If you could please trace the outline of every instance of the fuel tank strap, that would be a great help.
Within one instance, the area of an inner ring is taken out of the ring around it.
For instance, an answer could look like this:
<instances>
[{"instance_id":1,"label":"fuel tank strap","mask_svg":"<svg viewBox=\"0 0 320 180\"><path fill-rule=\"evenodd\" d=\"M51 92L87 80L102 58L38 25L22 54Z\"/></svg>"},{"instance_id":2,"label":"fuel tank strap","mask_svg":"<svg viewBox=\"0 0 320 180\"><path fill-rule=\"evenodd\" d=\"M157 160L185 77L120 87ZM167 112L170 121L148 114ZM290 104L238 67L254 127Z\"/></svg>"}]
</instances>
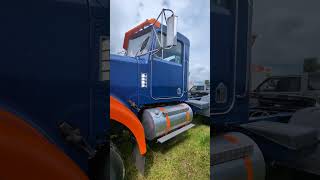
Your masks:
<instances>
[{"instance_id":1,"label":"fuel tank strap","mask_svg":"<svg viewBox=\"0 0 320 180\"><path fill-rule=\"evenodd\" d=\"M186 114L186 120L187 122L191 120L190 119L189 107L185 107L185 105L181 104L179 105L184 108L182 109L181 109L179 113L185 112Z\"/></svg>"},{"instance_id":2,"label":"fuel tank strap","mask_svg":"<svg viewBox=\"0 0 320 180\"><path fill-rule=\"evenodd\" d=\"M243 157L244 163L247 173L247 180L253 180L253 169L252 162L248 155L247 155ZM224 135L223 138L233 144L239 144L239 141L237 137L232 135ZM250 148L252 148L251 151L253 151L253 147L252 144Z\"/></svg>"},{"instance_id":3,"label":"fuel tank strap","mask_svg":"<svg viewBox=\"0 0 320 180\"><path fill-rule=\"evenodd\" d=\"M159 107L159 110L163 113L165 114L166 118L166 132L167 134L170 130L171 124L170 120L169 115L165 108L161 107Z\"/></svg>"},{"instance_id":4,"label":"fuel tank strap","mask_svg":"<svg viewBox=\"0 0 320 180\"><path fill-rule=\"evenodd\" d=\"M186 113L186 121L190 121L190 114L188 110Z\"/></svg>"},{"instance_id":5,"label":"fuel tank strap","mask_svg":"<svg viewBox=\"0 0 320 180\"><path fill-rule=\"evenodd\" d=\"M221 144L214 146L213 145L214 151L215 152L211 153L211 166L217 165L223 163L239 159L244 159L244 158L249 156L252 155L252 154L254 150L252 145L250 144L240 144L232 143L228 140L226 141L230 142L230 143L221 145Z\"/></svg>"}]
</instances>

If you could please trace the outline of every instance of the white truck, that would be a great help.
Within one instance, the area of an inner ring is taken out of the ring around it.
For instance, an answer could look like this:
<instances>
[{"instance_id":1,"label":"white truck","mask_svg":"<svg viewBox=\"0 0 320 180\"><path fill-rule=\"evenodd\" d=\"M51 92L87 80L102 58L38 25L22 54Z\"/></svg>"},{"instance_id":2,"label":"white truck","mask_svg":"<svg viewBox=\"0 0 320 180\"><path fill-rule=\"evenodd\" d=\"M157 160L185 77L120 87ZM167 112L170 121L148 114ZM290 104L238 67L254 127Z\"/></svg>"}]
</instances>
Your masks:
<instances>
[{"instance_id":1,"label":"white truck","mask_svg":"<svg viewBox=\"0 0 320 180\"><path fill-rule=\"evenodd\" d=\"M210 94L210 84L202 83L195 83L189 91L189 94L190 98L197 98L201 99L200 98L209 94Z\"/></svg>"},{"instance_id":2,"label":"white truck","mask_svg":"<svg viewBox=\"0 0 320 180\"><path fill-rule=\"evenodd\" d=\"M304 73L303 75L281 76L272 76L264 80L251 94L250 104L253 106L257 105L276 106L282 106L286 108L292 107L294 111L295 110L306 107L314 106L320 104L320 72L315 72L311 73Z\"/></svg>"},{"instance_id":3,"label":"white truck","mask_svg":"<svg viewBox=\"0 0 320 180\"><path fill-rule=\"evenodd\" d=\"M310 97L315 98L319 103L320 91L320 72L315 72L313 73L304 73L303 75L287 76L273 76L268 78L261 83L254 91L255 92L261 94L275 94L273 93L288 95L296 95Z\"/></svg>"}]
</instances>

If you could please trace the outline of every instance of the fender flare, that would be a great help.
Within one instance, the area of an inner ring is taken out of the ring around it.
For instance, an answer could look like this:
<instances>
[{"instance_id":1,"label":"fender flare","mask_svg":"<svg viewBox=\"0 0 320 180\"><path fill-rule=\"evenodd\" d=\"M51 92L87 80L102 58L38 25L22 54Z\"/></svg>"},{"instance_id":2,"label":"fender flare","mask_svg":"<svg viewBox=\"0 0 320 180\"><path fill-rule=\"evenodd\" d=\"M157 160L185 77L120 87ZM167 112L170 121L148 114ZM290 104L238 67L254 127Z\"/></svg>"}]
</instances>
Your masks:
<instances>
[{"instance_id":1,"label":"fender flare","mask_svg":"<svg viewBox=\"0 0 320 180\"><path fill-rule=\"evenodd\" d=\"M0 168L4 171L0 175L0 179L22 179L26 177L33 179L88 179L87 175L83 172L77 164L68 156L55 145L50 142L46 137L23 118L17 115L13 112L11 112L0 106L0 147L2 152L0 156L1 161Z\"/></svg>"},{"instance_id":2,"label":"fender flare","mask_svg":"<svg viewBox=\"0 0 320 180\"><path fill-rule=\"evenodd\" d=\"M134 135L138 145L139 149L141 155L145 155L147 150L146 147L146 143L144 129L140 121L134 113L121 102L116 98L112 96L110 96L110 119L118 122L126 126L133 134Z\"/></svg>"}]
</instances>

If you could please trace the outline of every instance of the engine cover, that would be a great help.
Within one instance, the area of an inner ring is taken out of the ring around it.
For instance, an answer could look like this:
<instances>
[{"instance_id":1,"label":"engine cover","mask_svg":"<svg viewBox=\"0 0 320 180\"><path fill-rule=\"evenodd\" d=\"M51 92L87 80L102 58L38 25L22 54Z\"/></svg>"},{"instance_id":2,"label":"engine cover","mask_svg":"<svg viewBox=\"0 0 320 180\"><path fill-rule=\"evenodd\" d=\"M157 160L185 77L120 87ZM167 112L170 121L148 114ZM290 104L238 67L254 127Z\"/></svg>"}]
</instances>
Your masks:
<instances>
[{"instance_id":1,"label":"engine cover","mask_svg":"<svg viewBox=\"0 0 320 180\"><path fill-rule=\"evenodd\" d=\"M181 104L170 106L152 108L144 110L144 111L142 115L142 122L147 140L152 140L156 138L164 135L176 129L186 125L190 123L191 122L193 118L193 114L192 110L190 106L184 103L181 103Z\"/></svg>"}]
</instances>

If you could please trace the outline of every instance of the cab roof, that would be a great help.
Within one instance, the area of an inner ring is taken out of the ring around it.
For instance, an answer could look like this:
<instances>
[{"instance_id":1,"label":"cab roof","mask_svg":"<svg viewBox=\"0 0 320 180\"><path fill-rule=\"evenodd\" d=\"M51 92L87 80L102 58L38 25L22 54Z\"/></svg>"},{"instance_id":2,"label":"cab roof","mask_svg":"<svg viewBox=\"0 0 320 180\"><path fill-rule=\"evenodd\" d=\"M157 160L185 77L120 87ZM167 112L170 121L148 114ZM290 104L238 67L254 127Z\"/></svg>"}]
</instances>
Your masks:
<instances>
[{"instance_id":1,"label":"cab roof","mask_svg":"<svg viewBox=\"0 0 320 180\"><path fill-rule=\"evenodd\" d=\"M129 40L136 36L137 35L141 32L150 28L153 24L156 29L158 33L160 30L160 25L161 25L158 21L153 18L152 19L148 19L142 23L131 29L125 33L125 36L123 44L123 47L126 51L128 48ZM180 33L178 31L177 36L178 40L182 41L186 46L190 46L190 42L189 39ZM165 32L167 28L164 24L162 27Z\"/></svg>"},{"instance_id":2,"label":"cab roof","mask_svg":"<svg viewBox=\"0 0 320 180\"><path fill-rule=\"evenodd\" d=\"M152 18L153 19L148 19L135 27L131 29L125 33L125 36L123 44L123 48L127 50L129 42L129 41L134 34L140 31L140 30L150 26L153 25L156 27L160 27L160 24L156 19Z\"/></svg>"}]
</instances>

